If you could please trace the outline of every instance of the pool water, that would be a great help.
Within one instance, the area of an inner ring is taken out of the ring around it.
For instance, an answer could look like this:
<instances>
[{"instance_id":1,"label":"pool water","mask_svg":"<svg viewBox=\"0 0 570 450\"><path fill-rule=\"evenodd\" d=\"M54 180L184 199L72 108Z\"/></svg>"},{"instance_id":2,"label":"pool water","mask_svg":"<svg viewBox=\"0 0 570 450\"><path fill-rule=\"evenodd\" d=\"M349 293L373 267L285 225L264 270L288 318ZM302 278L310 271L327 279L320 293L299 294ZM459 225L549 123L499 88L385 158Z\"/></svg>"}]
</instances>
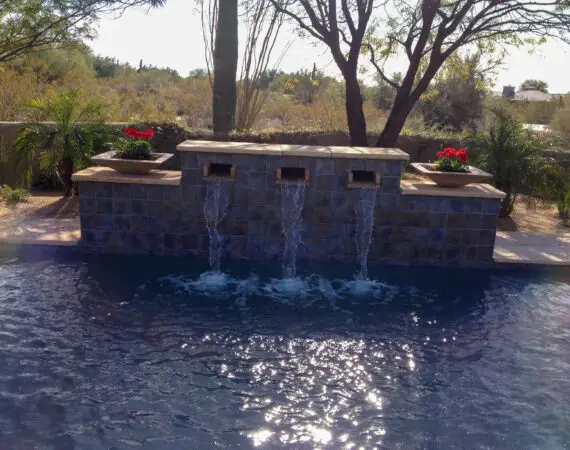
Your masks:
<instances>
[{"instance_id":1,"label":"pool water","mask_svg":"<svg viewBox=\"0 0 570 450\"><path fill-rule=\"evenodd\" d=\"M558 449L570 446L570 277L568 271L481 271L383 267L370 269L371 282L354 282L354 266L300 266L298 280L279 280L280 265L224 264L225 275L208 274L205 260L104 256L37 250L22 253L0 248L0 449L130 449L289 448L298 449L383 448Z\"/></svg>"}]
</instances>

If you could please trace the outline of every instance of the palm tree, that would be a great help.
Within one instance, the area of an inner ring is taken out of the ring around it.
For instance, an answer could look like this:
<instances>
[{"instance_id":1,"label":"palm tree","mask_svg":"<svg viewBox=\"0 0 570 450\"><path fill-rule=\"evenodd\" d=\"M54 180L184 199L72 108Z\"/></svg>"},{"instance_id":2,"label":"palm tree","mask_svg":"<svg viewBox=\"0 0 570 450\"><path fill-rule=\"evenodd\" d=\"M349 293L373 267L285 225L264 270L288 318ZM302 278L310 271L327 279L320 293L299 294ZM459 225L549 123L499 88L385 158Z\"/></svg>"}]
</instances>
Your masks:
<instances>
[{"instance_id":1,"label":"palm tree","mask_svg":"<svg viewBox=\"0 0 570 450\"><path fill-rule=\"evenodd\" d=\"M29 186L32 174L32 167L38 150L40 150L39 163L41 170L55 177L62 183L64 196L72 195L73 190L72 173L88 166L91 156L104 150L121 134L117 128L105 123L103 113L103 105L92 101L81 102L81 92L77 89L66 89L54 94L47 99L40 99L27 102L25 106L39 115L45 122L30 121L21 129L14 142L16 153L16 170L20 175L20 184Z\"/></svg>"}]
</instances>

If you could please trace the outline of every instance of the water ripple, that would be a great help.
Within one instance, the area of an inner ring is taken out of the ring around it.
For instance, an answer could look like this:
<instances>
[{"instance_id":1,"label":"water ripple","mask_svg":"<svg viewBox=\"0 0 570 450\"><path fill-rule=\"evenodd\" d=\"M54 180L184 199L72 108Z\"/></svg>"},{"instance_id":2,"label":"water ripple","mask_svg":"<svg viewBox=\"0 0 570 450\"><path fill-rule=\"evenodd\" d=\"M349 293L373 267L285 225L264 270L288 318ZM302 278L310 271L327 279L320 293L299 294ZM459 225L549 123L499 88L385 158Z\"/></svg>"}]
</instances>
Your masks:
<instances>
[{"instance_id":1,"label":"water ripple","mask_svg":"<svg viewBox=\"0 0 570 450\"><path fill-rule=\"evenodd\" d=\"M196 273L176 261L90 257L6 259L0 263L0 448L261 448L562 448L569 443L570 418L568 411L570 360L570 287L562 276L516 272L448 272L423 269L387 269L371 273L372 282L299 273L298 278L282 280L260 271L240 276L239 271Z\"/></svg>"}]
</instances>

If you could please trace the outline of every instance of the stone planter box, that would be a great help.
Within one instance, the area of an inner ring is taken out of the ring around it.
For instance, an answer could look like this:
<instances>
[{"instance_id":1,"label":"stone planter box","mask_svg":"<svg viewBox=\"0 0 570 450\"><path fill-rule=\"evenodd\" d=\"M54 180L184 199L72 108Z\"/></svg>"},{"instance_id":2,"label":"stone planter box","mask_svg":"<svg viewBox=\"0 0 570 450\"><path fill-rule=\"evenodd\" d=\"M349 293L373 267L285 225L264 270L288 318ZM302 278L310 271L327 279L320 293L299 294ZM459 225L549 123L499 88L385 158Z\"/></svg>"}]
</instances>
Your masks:
<instances>
[{"instance_id":1,"label":"stone planter box","mask_svg":"<svg viewBox=\"0 0 570 450\"><path fill-rule=\"evenodd\" d=\"M473 183L479 183L485 181L489 181L492 177L490 174L472 166L469 166L469 172L448 172L433 170L436 168L436 164L422 163L412 163L411 165L421 174L432 180L434 182L440 187L455 188L463 187Z\"/></svg>"},{"instance_id":2,"label":"stone planter box","mask_svg":"<svg viewBox=\"0 0 570 450\"><path fill-rule=\"evenodd\" d=\"M122 174L141 175L148 174L151 170L159 168L162 164L175 155L168 153L152 153L152 160L138 160L124 159L116 157L116 151L110 151L95 156L91 158L93 162L103 166L109 167Z\"/></svg>"}]
</instances>

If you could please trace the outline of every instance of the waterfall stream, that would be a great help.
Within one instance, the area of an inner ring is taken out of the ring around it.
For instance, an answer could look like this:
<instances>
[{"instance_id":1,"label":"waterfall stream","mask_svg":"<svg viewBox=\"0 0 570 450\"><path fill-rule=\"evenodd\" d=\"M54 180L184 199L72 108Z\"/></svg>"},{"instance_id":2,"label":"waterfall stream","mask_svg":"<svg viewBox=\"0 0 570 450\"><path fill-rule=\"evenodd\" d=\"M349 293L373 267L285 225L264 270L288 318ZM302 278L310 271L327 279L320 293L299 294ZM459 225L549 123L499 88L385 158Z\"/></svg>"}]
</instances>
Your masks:
<instances>
[{"instance_id":1,"label":"waterfall stream","mask_svg":"<svg viewBox=\"0 0 570 450\"><path fill-rule=\"evenodd\" d=\"M297 249L301 241L301 234L302 214L304 203L305 183L289 183L284 179L281 185L282 205L282 229L285 239L285 245L283 253L283 278L294 278L296 274L296 265Z\"/></svg>"},{"instance_id":2,"label":"waterfall stream","mask_svg":"<svg viewBox=\"0 0 570 450\"><path fill-rule=\"evenodd\" d=\"M229 183L221 181L212 181L207 183L206 197L204 207L204 214L210 239L210 251L209 260L212 271L219 272L221 267L221 258L223 249L222 242L223 237L218 230L218 226L225 217L229 202L228 187Z\"/></svg>"},{"instance_id":3,"label":"waterfall stream","mask_svg":"<svg viewBox=\"0 0 570 450\"><path fill-rule=\"evenodd\" d=\"M354 204L357 222L355 235L356 249L360 266L360 270L356 277L363 280L368 279L368 264L367 260L372 238L372 233L374 222L374 213L376 201L377 187L363 187L354 190L355 200Z\"/></svg>"}]
</instances>

